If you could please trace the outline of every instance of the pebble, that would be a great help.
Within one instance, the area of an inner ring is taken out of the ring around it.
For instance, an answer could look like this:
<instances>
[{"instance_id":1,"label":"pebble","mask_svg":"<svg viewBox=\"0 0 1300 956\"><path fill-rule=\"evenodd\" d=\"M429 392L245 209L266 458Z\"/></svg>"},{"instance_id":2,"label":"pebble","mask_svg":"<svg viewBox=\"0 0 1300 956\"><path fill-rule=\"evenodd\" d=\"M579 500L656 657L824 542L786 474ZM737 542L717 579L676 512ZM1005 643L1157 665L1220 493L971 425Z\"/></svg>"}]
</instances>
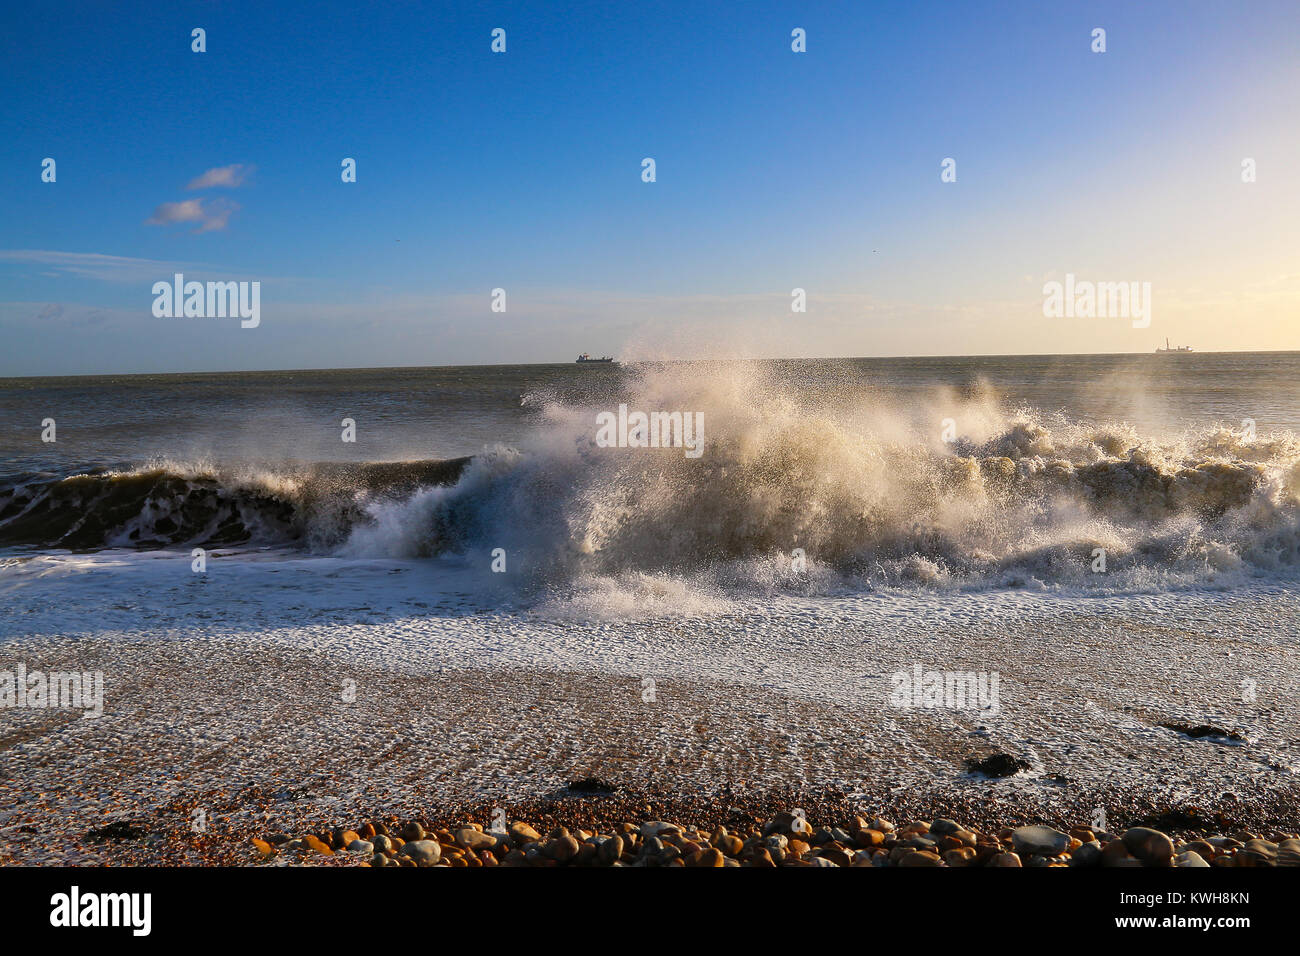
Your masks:
<instances>
[{"instance_id":1,"label":"pebble","mask_svg":"<svg viewBox=\"0 0 1300 956\"><path fill-rule=\"evenodd\" d=\"M973 847L977 845L977 834L972 831L963 829L959 829L948 835L956 839L966 846Z\"/></svg>"},{"instance_id":2,"label":"pebble","mask_svg":"<svg viewBox=\"0 0 1300 956\"><path fill-rule=\"evenodd\" d=\"M838 866L850 866L852 862L852 858L847 851L836 846L822 849L817 859L827 860Z\"/></svg>"},{"instance_id":3,"label":"pebble","mask_svg":"<svg viewBox=\"0 0 1300 956\"><path fill-rule=\"evenodd\" d=\"M511 837L518 846L530 842L540 842L542 838L539 833L526 823L521 822L517 822L510 825L509 832Z\"/></svg>"},{"instance_id":4,"label":"pebble","mask_svg":"<svg viewBox=\"0 0 1300 956\"><path fill-rule=\"evenodd\" d=\"M1057 856L1065 852L1070 844L1070 835L1046 826L1026 826L1015 829L1011 836L1016 853L1022 855L1039 854L1047 856Z\"/></svg>"},{"instance_id":5,"label":"pebble","mask_svg":"<svg viewBox=\"0 0 1300 956\"><path fill-rule=\"evenodd\" d=\"M738 837L728 834L720 838L717 842L717 845L727 857L735 857L739 856L743 848L743 841Z\"/></svg>"},{"instance_id":6,"label":"pebble","mask_svg":"<svg viewBox=\"0 0 1300 956\"><path fill-rule=\"evenodd\" d=\"M438 863L442 855L441 845L435 840L417 839L405 843L399 851L399 856L411 859L419 866L431 866Z\"/></svg>"},{"instance_id":7,"label":"pebble","mask_svg":"<svg viewBox=\"0 0 1300 956\"><path fill-rule=\"evenodd\" d=\"M644 837L652 837L661 836L667 833L680 833L680 828L673 824L660 821L652 821L654 822L643 823L640 828L640 834Z\"/></svg>"},{"instance_id":8,"label":"pebble","mask_svg":"<svg viewBox=\"0 0 1300 956\"><path fill-rule=\"evenodd\" d=\"M623 853L624 845L622 838L618 835L612 835L601 842L598 848L597 855L600 862L605 865L612 865L620 859Z\"/></svg>"},{"instance_id":9,"label":"pebble","mask_svg":"<svg viewBox=\"0 0 1300 956\"><path fill-rule=\"evenodd\" d=\"M314 835L309 834L303 838L304 844L313 850L324 855L333 855L333 849L318 837Z\"/></svg>"},{"instance_id":10,"label":"pebble","mask_svg":"<svg viewBox=\"0 0 1300 956\"><path fill-rule=\"evenodd\" d=\"M1279 849L1277 863L1281 866L1295 866L1300 865L1300 840L1294 839L1283 839L1278 843Z\"/></svg>"},{"instance_id":11,"label":"pebble","mask_svg":"<svg viewBox=\"0 0 1300 956\"><path fill-rule=\"evenodd\" d=\"M1141 862L1130 854L1124 843L1120 841L1115 841L1105 845L1101 852L1101 861L1103 866L1112 867L1127 867L1142 866Z\"/></svg>"},{"instance_id":12,"label":"pebble","mask_svg":"<svg viewBox=\"0 0 1300 956\"><path fill-rule=\"evenodd\" d=\"M1259 839L1251 839L1244 842L1243 846L1236 855L1236 866L1276 866L1278 859L1278 846L1272 842Z\"/></svg>"},{"instance_id":13,"label":"pebble","mask_svg":"<svg viewBox=\"0 0 1300 956\"><path fill-rule=\"evenodd\" d=\"M438 829L431 834L417 821L400 824L367 823L354 830L341 827L315 829L296 838L279 832L251 838L250 856L263 859L284 856L293 864L338 854L339 862L384 867L440 866L466 868L505 866L682 866L715 868L795 866L836 867L1057 867L1066 866L1149 867L1300 866L1300 837L1293 833L1236 831L1232 836L1213 835L1174 844L1168 835L1150 827L1133 827L1118 835L1085 827L1070 827L1067 833L1043 824L981 832L945 818L896 824L878 817L857 816L845 821L827 821L815 827L794 811L774 815L770 820L707 828L653 820L571 830L557 825L544 837L527 822L517 821L506 830L484 831L477 825Z\"/></svg>"},{"instance_id":14,"label":"pebble","mask_svg":"<svg viewBox=\"0 0 1300 956\"><path fill-rule=\"evenodd\" d=\"M489 834L470 828L462 828L455 831L454 838L457 845L464 848L476 851L491 849L497 845L497 838Z\"/></svg>"},{"instance_id":15,"label":"pebble","mask_svg":"<svg viewBox=\"0 0 1300 956\"><path fill-rule=\"evenodd\" d=\"M1096 866L1102 863L1102 849L1097 843L1084 843L1070 854L1070 865L1078 867Z\"/></svg>"},{"instance_id":16,"label":"pebble","mask_svg":"<svg viewBox=\"0 0 1300 956\"><path fill-rule=\"evenodd\" d=\"M425 832L420 823L414 821L405 825L400 832L400 835L403 840L409 842L422 840L425 836Z\"/></svg>"},{"instance_id":17,"label":"pebble","mask_svg":"<svg viewBox=\"0 0 1300 956\"><path fill-rule=\"evenodd\" d=\"M911 866L941 866L942 862L937 854L928 850L919 850L904 856L899 863L900 866L908 867Z\"/></svg>"},{"instance_id":18,"label":"pebble","mask_svg":"<svg viewBox=\"0 0 1300 956\"><path fill-rule=\"evenodd\" d=\"M1174 846L1169 837L1160 831L1144 827L1136 827L1126 831L1121 838L1124 845L1131 854L1147 866L1170 866L1174 855Z\"/></svg>"},{"instance_id":19,"label":"pebble","mask_svg":"<svg viewBox=\"0 0 1300 956\"><path fill-rule=\"evenodd\" d=\"M972 865L976 856L975 850L970 847L964 847L948 850L943 855L943 859L948 866L963 867Z\"/></svg>"},{"instance_id":20,"label":"pebble","mask_svg":"<svg viewBox=\"0 0 1300 956\"><path fill-rule=\"evenodd\" d=\"M578 855L579 849L578 841L566 831L562 834L555 836L547 842L543 850L544 855L554 860L558 863L567 863Z\"/></svg>"},{"instance_id":21,"label":"pebble","mask_svg":"<svg viewBox=\"0 0 1300 956\"><path fill-rule=\"evenodd\" d=\"M885 835L882 831L870 828L858 830L854 837L854 841L857 846L864 848L882 846L885 840Z\"/></svg>"},{"instance_id":22,"label":"pebble","mask_svg":"<svg viewBox=\"0 0 1300 956\"><path fill-rule=\"evenodd\" d=\"M794 835L811 834L811 827L802 814L787 812L779 812L764 826L764 835L775 833L780 833L788 835Z\"/></svg>"}]
</instances>

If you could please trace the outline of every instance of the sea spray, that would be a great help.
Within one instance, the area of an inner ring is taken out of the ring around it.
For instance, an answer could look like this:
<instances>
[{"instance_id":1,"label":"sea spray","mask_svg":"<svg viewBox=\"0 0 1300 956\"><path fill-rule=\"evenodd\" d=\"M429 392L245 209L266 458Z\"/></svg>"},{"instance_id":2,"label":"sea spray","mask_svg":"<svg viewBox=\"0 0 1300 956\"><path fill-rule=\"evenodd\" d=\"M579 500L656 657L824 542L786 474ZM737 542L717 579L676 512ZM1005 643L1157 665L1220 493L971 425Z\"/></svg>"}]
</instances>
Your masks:
<instances>
[{"instance_id":1,"label":"sea spray","mask_svg":"<svg viewBox=\"0 0 1300 956\"><path fill-rule=\"evenodd\" d=\"M1162 587L1232 574L1277 573L1294 576L1300 568L1300 439L1286 430L1248 434L1227 426L1164 431L1010 405L987 383L932 388L890 400L830 366L783 377L756 363L698 363L630 367L611 389L581 399L539 391L523 398L534 426L523 441L482 450L472 461L270 465L158 461L134 469L21 477L0 488L0 545L172 548L250 543L361 557L482 559L499 550L509 557L500 583L528 594L607 593L611 587L668 595L683 581L710 601L747 593L888 587ZM593 416L623 404L629 409L688 409L708 420L707 451L693 459L670 447L599 447Z\"/></svg>"},{"instance_id":2,"label":"sea spray","mask_svg":"<svg viewBox=\"0 0 1300 956\"><path fill-rule=\"evenodd\" d=\"M1296 474L1300 444L1287 432L1247 442L1217 427L1184 435L1139 433L1131 424L1077 421L1024 407L1006 408L992 389L942 390L904 406L875 399L844 402L775 382L761 367L742 363L692 363L639 368L623 387L624 408L697 408L711 422L708 454L694 460L635 445L602 447L592 434L593 408L552 397L536 400L543 422L520 448L477 456L458 486L447 489L420 520L433 554L471 554L497 547L512 555L512 568L532 585L563 590L603 580L635 580L641 588L667 574L725 591L842 586L992 584L1044 587L1067 583L1099 588L1158 581L1150 576L1231 573L1247 563L1274 568L1298 568ZM938 425L946 417L959 424L955 441L943 442ZM792 573L789 557L797 548L807 557L808 572ZM1094 573L1094 551L1107 552L1106 575ZM367 554L377 550L373 534L367 537Z\"/></svg>"}]
</instances>

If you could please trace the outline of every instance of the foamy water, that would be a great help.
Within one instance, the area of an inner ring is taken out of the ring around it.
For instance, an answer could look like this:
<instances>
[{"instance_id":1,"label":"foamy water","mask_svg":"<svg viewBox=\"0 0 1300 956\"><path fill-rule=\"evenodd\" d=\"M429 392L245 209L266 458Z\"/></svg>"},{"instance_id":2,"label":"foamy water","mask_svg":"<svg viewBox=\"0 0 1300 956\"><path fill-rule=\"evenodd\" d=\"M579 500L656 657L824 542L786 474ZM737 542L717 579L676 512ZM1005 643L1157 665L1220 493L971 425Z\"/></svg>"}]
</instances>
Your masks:
<instances>
[{"instance_id":1,"label":"foamy water","mask_svg":"<svg viewBox=\"0 0 1300 956\"><path fill-rule=\"evenodd\" d=\"M1244 357L1202 357L1199 375L1179 366L1143 391L1134 365L1103 375L1094 358L1069 371L1034 359L1007 369L904 366L892 376L865 363L737 363L536 370L485 372L492 394L514 391L508 411L484 397L467 369L428 372L430 396L452 379L470 380L467 417L444 408L422 421L412 372L386 397L374 373L306 375L305 393L202 415L211 390L173 381L144 408L128 408L148 441L97 420L78 423L76 402L50 412L63 423L57 454L25 444L0 495L0 640L8 658L38 665L53 648L104 647L109 718L147 644L178 641L198 657L244 645L301 651L331 675L382 670L386 695L427 674L553 674L620 679L633 688L658 680L662 712L718 694L734 721L720 748L742 754L754 728L785 740L778 764L798 783L841 787L961 785L970 753L993 747L1024 760L1031 769L999 784L1050 797L1064 786L1150 785L1181 799L1213 800L1228 789L1286 785L1300 769L1294 723L1298 501L1300 445L1278 409L1296 396L1297 357L1262 356L1257 376L1241 376ZM601 447L596 416L619 407L702 414L703 454L693 459L680 448ZM1001 707L960 710L894 707L891 676L917 668L998 674ZM602 739L617 702L585 723L544 720L532 730L541 739ZM206 703L185 720L238 737L246 732ZM649 750L675 755L680 731L714 713L668 722ZM1171 725L1227 727L1236 743L1183 738ZM807 705L798 728L772 722L780 698ZM548 787L522 767L499 766L516 787ZM337 446L340 418L357 420L358 446ZM483 733L514 740L513 717ZM707 784L715 756L696 767Z\"/></svg>"},{"instance_id":2,"label":"foamy water","mask_svg":"<svg viewBox=\"0 0 1300 956\"><path fill-rule=\"evenodd\" d=\"M1300 356L1082 358L1075 368L1039 359L843 362L645 364L601 369L430 370L427 392L440 400L422 424L418 370L400 370L386 395L374 372L274 373L262 379L238 423L228 407L211 408L211 376L0 388L5 404L60 401L61 439L42 453L29 434L0 491L0 543L22 554L63 550L136 549L271 548L309 560L454 560L484 575L486 593L559 616L710 613L779 595L830 596L894 589L1008 588L1056 592L1115 593L1240 584L1263 576L1293 582L1300 567L1300 437L1282 424L1286 396L1295 397ZM622 405L635 410L685 412L703 424L699 457L681 448L601 447L597 420ZM133 408L123 425L104 392L161 389L151 415ZM471 460L384 459L386 451L411 449L423 424L423 446L470 452ZM340 442L329 408L357 423L357 443ZM178 454L130 455L159 446L170 417ZM459 423L482 440L475 446L449 437ZM277 380L285 393L264 393Z\"/></svg>"}]
</instances>

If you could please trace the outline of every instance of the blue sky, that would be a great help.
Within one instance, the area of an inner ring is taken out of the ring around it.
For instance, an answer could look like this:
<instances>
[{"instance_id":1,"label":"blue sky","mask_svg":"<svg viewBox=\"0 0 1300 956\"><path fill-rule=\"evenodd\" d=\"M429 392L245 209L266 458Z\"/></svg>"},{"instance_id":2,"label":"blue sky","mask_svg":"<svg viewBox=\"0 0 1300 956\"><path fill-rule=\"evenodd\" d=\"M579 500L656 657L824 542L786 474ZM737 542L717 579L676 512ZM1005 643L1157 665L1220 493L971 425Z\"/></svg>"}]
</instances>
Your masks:
<instances>
[{"instance_id":1,"label":"blue sky","mask_svg":"<svg viewBox=\"0 0 1300 956\"><path fill-rule=\"evenodd\" d=\"M1204 349L1300 348L1300 135L1300 7L1292 0L1254 2L706 4L314 4L276 10L264 3L7 5L0 17L0 320L7 344L2 375L572 360L578 350L641 357L1147 351L1166 335ZM1099 281L1151 281L1155 305L1150 330L1117 319L1049 320L1042 315L1042 282L1069 272ZM263 322L254 330L220 319L156 319L150 287L179 269L189 278L261 281ZM203 219L159 224L160 206L197 201ZM207 171L234 166L236 187L187 188ZM790 313L792 288L807 289L808 313ZM357 159L357 183L340 182L342 158ZM957 159L957 183L939 181L943 158ZM1257 160L1258 181L1240 182L1242 158ZM807 30L807 53L790 51L792 28ZM507 53L490 52L490 32L507 30ZM641 182L641 159L656 158L657 182ZM1090 51L1093 28L1107 29L1107 52ZM42 158L57 160L57 182L41 182ZM192 28L206 29L207 52L191 52ZM489 311L495 287L507 292L507 313Z\"/></svg>"}]
</instances>

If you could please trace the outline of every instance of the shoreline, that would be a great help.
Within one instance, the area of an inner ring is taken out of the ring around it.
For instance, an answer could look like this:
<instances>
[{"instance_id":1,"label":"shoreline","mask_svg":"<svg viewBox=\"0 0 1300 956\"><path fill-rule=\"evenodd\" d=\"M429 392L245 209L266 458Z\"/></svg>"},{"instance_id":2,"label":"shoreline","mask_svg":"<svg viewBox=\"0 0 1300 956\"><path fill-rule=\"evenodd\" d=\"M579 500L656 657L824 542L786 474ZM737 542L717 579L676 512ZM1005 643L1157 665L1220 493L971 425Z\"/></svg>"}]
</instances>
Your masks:
<instances>
[{"instance_id":1,"label":"shoreline","mask_svg":"<svg viewBox=\"0 0 1300 956\"><path fill-rule=\"evenodd\" d=\"M90 721L62 710L0 711L0 758L11 771L0 787L0 864L242 864L258 862L249 852L252 837L418 820L429 830L490 825L501 813L546 831L558 825L573 830L658 819L708 829L802 808L810 820L879 816L902 822L949 818L985 831L1035 824L1061 829L1091 826L1100 807L1112 833L1145 823L1176 837L1247 831L1265 836L1300 831L1300 790L1287 773L1269 773L1220 792L1212 779L1091 782L1074 778L1052 753L1040 765L1000 779L963 771L962 761L1000 753L997 743L948 724L913 726L905 737L870 740L881 714L792 696L767 688L664 678L648 704L637 676L516 668L455 668L433 655L419 668L366 667L324 651L269 641L153 637L145 640L13 640L0 644L0 671L18 654L48 669L104 670L109 688L104 716ZM1174 744L1217 760L1241 759L1250 748L1202 740ZM569 784L592 779L616 789L612 794L574 792Z\"/></svg>"}]
</instances>

